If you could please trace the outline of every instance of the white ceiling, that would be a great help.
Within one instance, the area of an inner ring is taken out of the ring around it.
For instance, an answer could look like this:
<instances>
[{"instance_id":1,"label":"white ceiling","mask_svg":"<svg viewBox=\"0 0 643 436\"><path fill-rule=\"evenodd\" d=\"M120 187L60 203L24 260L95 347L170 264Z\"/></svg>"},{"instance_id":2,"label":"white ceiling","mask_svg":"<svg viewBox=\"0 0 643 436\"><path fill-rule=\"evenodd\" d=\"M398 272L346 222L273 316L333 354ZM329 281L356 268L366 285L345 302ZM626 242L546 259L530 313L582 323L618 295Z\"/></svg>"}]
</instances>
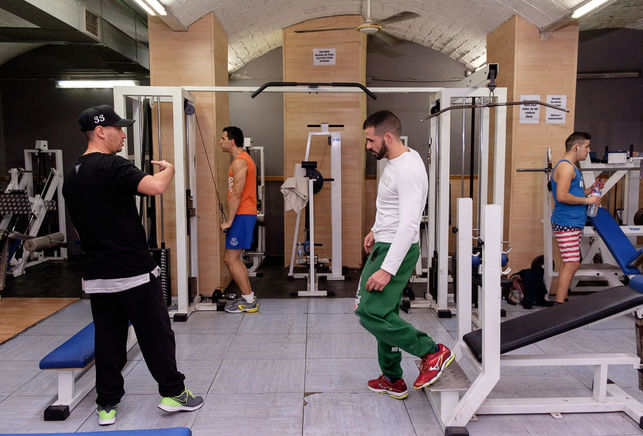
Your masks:
<instances>
[{"instance_id":1,"label":"white ceiling","mask_svg":"<svg viewBox=\"0 0 643 436\"><path fill-rule=\"evenodd\" d=\"M426 46L441 52L471 68L478 67L486 61L486 35L514 15L519 15L538 27L543 28L569 15L573 9L586 0L372 0L371 15L376 21L403 11L416 12L421 17L395 24L388 25L384 28L394 36ZM297 23L317 18L339 15L356 14L366 15L366 2L361 0L161 0L173 16L186 28L211 11L220 20L229 37L229 71L234 71L250 61L282 45L282 29ZM620 27L631 27L643 29L643 0L616 0L593 15L581 20L581 29Z\"/></svg>"}]
</instances>

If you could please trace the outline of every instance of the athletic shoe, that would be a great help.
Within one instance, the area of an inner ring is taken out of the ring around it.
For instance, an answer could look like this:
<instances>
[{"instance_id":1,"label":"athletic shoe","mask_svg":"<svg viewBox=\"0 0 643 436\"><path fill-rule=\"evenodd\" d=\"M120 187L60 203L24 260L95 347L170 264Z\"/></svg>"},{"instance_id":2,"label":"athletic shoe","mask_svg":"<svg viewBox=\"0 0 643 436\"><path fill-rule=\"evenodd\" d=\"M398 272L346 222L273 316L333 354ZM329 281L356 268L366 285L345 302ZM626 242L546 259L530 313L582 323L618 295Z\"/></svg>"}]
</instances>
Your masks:
<instances>
[{"instance_id":1,"label":"athletic shoe","mask_svg":"<svg viewBox=\"0 0 643 436\"><path fill-rule=\"evenodd\" d=\"M431 354L427 353L422 359L420 366L420 373L414 384L414 389L420 389L428 387L432 384L439 378L443 371L455 358L455 354L443 344L438 344L438 349L436 352Z\"/></svg>"},{"instance_id":2,"label":"athletic shoe","mask_svg":"<svg viewBox=\"0 0 643 436\"><path fill-rule=\"evenodd\" d=\"M369 380L368 383L368 387L371 391L379 393L384 393L395 399L405 399L408 395L407 386L402 378L393 383L389 382L384 375L380 375L377 379Z\"/></svg>"},{"instance_id":3,"label":"athletic shoe","mask_svg":"<svg viewBox=\"0 0 643 436\"><path fill-rule=\"evenodd\" d=\"M111 425L115 423L116 419L116 410L118 405L108 406L103 407L99 405L97 408L98 420L98 424L102 426L107 425Z\"/></svg>"},{"instance_id":4,"label":"athletic shoe","mask_svg":"<svg viewBox=\"0 0 643 436\"><path fill-rule=\"evenodd\" d=\"M239 298L226 303L224 310L229 313L236 313L247 312L251 313L253 312L257 312L259 307L256 297L253 302L249 303L243 298Z\"/></svg>"},{"instance_id":5,"label":"athletic shoe","mask_svg":"<svg viewBox=\"0 0 643 436\"><path fill-rule=\"evenodd\" d=\"M187 388L180 395L172 397L163 397L158 407L167 412L192 411L197 410L203 406L203 399L200 395L195 397Z\"/></svg>"}]
</instances>

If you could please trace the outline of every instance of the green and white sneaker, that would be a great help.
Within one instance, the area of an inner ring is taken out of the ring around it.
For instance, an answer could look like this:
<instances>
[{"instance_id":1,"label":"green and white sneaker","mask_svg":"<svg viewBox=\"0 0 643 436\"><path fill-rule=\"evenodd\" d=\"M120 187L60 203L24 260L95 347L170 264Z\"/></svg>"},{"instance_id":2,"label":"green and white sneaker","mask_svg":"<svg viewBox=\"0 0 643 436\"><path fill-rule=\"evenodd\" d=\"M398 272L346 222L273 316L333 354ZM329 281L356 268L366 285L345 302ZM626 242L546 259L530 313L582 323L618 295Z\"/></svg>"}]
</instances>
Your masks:
<instances>
[{"instance_id":1,"label":"green and white sneaker","mask_svg":"<svg viewBox=\"0 0 643 436\"><path fill-rule=\"evenodd\" d=\"M161 401L158 407L167 412L193 411L197 410L203 406L203 399L200 395L195 397L187 388L180 395L172 397L162 397Z\"/></svg>"},{"instance_id":2,"label":"green and white sneaker","mask_svg":"<svg viewBox=\"0 0 643 436\"><path fill-rule=\"evenodd\" d=\"M259 307L257 298L255 298L253 302L249 303L243 298L238 298L227 303L226 304L224 310L229 313L235 313L248 312L250 313L257 312Z\"/></svg>"},{"instance_id":3,"label":"green and white sneaker","mask_svg":"<svg viewBox=\"0 0 643 436\"><path fill-rule=\"evenodd\" d=\"M116 419L116 411L118 404L113 406L98 406L97 408L98 420L98 424L102 426L107 425L111 425L115 423Z\"/></svg>"}]
</instances>

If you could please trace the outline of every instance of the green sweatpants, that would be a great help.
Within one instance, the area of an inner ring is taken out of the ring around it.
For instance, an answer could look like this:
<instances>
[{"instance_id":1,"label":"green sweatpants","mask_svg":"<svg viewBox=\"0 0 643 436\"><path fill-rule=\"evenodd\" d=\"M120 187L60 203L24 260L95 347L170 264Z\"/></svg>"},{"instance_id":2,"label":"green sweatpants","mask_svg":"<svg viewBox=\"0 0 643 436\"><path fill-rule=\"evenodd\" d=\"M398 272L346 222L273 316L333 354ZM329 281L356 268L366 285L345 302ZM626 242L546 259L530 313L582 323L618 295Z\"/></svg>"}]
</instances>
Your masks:
<instances>
[{"instance_id":1,"label":"green sweatpants","mask_svg":"<svg viewBox=\"0 0 643 436\"><path fill-rule=\"evenodd\" d=\"M418 357L422 357L427 353L435 350L436 346L435 342L425 333L416 329L409 323L400 318L399 311L402 293L412 273L419 255L419 247L417 243L411 245L409 250L396 274L382 291L367 291L365 285L369 277L374 273L379 270L390 247L390 243L376 242L362 271L355 304L355 313L358 317L362 326L376 337L378 342L378 361L383 374L389 378L396 379L401 378L403 373L401 365L402 356L401 349Z\"/></svg>"}]
</instances>

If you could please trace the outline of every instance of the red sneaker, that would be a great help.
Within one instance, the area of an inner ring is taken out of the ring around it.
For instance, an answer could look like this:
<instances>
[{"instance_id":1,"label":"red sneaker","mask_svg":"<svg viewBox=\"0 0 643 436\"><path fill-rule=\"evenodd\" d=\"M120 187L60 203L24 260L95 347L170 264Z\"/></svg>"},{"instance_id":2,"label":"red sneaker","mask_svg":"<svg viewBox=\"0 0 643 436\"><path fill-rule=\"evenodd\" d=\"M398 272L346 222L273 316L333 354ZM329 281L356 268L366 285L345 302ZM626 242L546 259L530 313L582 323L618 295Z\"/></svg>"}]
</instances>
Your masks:
<instances>
[{"instance_id":1,"label":"red sneaker","mask_svg":"<svg viewBox=\"0 0 643 436\"><path fill-rule=\"evenodd\" d=\"M414 389L420 389L425 388L434 383L439 378L443 370L455 359L455 354L451 352L451 350L442 344L438 344L438 351L431 354L427 353L422 359L420 366L420 372L418 377L414 383Z\"/></svg>"},{"instance_id":2,"label":"red sneaker","mask_svg":"<svg viewBox=\"0 0 643 436\"><path fill-rule=\"evenodd\" d=\"M379 393L386 393L391 397L395 399L405 399L408 395L407 386L402 378L393 383L389 382L384 375L380 375L377 379L369 380L368 383L368 387L371 391Z\"/></svg>"}]
</instances>

